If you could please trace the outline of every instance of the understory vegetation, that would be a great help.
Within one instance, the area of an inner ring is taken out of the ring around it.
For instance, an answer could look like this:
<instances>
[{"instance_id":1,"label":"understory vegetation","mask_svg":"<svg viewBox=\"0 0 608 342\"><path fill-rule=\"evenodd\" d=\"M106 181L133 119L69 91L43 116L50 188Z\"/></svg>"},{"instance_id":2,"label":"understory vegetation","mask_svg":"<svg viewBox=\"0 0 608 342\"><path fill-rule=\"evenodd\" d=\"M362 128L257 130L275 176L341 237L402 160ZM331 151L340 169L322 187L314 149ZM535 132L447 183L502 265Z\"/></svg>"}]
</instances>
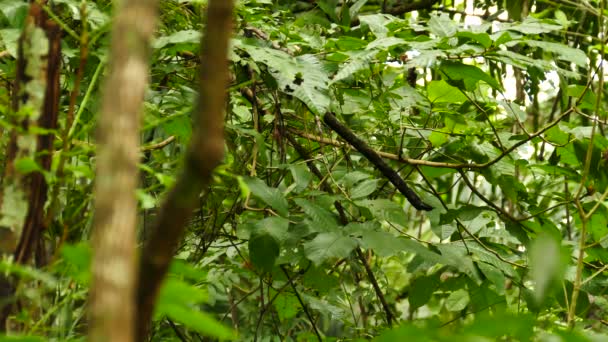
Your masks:
<instances>
[{"instance_id":1,"label":"understory vegetation","mask_svg":"<svg viewBox=\"0 0 608 342\"><path fill-rule=\"evenodd\" d=\"M315 1L257 0L215 0L32 1L0 0L0 149L0 257L0 341L198 341L217 340L294 341L607 341L608 337L608 145L605 70L607 12L604 0L319 0Z\"/></svg>"}]
</instances>

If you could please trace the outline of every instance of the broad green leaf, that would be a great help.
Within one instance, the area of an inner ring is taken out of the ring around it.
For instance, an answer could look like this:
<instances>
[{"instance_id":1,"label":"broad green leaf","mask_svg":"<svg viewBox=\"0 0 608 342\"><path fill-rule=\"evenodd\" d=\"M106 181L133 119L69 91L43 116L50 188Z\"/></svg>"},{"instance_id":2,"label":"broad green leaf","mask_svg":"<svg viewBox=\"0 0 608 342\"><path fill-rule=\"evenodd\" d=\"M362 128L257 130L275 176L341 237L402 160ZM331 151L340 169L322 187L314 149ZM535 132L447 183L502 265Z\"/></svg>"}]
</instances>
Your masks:
<instances>
[{"instance_id":1,"label":"broad green leaf","mask_svg":"<svg viewBox=\"0 0 608 342\"><path fill-rule=\"evenodd\" d=\"M236 337L233 331L219 322L212 316L208 314L186 306L173 304L167 304L162 312L165 315L174 321L182 324L189 329L196 331L204 335L224 340L233 339Z\"/></svg>"},{"instance_id":2,"label":"broad green leaf","mask_svg":"<svg viewBox=\"0 0 608 342\"><path fill-rule=\"evenodd\" d=\"M547 295L551 288L560 284L564 273L567 260L564 260L559 243L556 239L547 235L541 235L534 240L530 248L529 255L530 261L531 277L534 282L534 295L538 304L542 303Z\"/></svg>"},{"instance_id":3,"label":"broad green leaf","mask_svg":"<svg viewBox=\"0 0 608 342\"><path fill-rule=\"evenodd\" d=\"M463 103L468 100L466 96L457 88L450 85L442 79L438 81L430 81L427 87L427 92L429 100L433 103Z\"/></svg>"},{"instance_id":4,"label":"broad green leaf","mask_svg":"<svg viewBox=\"0 0 608 342\"><path fill-rule=\"evenodd\" d=\"M5 47L8 52L13 58L17 58L18 54L18 41L21 31L22 30L16 29L5 29L0 29L0 38Z\"/></svg>"},{"instance_id":5,"label":"broad green leaf","mask_svg":"<svg viewBox=\"0 0 608 342\"><path fill-rule=\"evenodd\" d=\"M432 295L437 288L439 284L439 280L437 276L433 275L429 276L420 276L413 279L410 286L409 291L409 295L408 299L410 306L410 311L413 311L421 307L426 304L430 299Z\"/></svg>"},{"instance_id":6,"label":"broad green leaf","mask_svg":"<svg viewBox=\"0 0 608 342\"><path fill-rule=\"evenodd\" d=\"M178 44L185 43L196 44L200 43L201 35L200 31L194 30L182 30L184 31L179 31L167 36L162 36L157 39L153 44L153 48L159 49L171 44Z\"/></svg>"},{"instance_id":7,"label":"broad green leaf","mask_svg":"<svg viewBox=\"0 0 608 342\"><path fill-rule=\"evenodd\" d=\"M351 18L353 18L358 14L361 9L368 1L369 0L357 0L356 2L352 4L349 8L349 14Z\"/></svg>"},{"instance_id":8,"label":"broad green leaf","mask_svg":"<svg viewBox=\"0 0 608 342\"><path fill-rule=\"evenodd\" d=\"M191 304L205 303L208 297L207 291L178 279L174 277L168 277L163 283L159 296L156 312L162 314L167 306L176 305L182 305L187 306Z\"/></svg>"},{"instance_id":9,"label":"broad green leaf","mask_svg":"<svg viewBox=\"0 0 608 342\"><path fill-rule=\"evenodd\" d=\"M351 76L357 72L366 69L368 69L372 59L375 57L378 52L375 50L366 50L353 53L351 53L351 57L349 61L345 65L341 66L339 70L336 74L331 81L331 85L332 84L345 79Z\"/></svg>"},{"instance_id":10,"label":"broad green leaf","mask_svg":"<svg viewBox=\"0 0 608 342\"><path fill-rule=\"evenodd\" d=\"M554 31L561 30L562 26L557 24L556 21L547 19L541 20L531 17L527 17L523 22L519 23L509 24L511 23L503 23L499 26L501 30L510 30L519 32L525 34L535 34L548 33Z\"/></svg>"},{"instance_id":11,"label":"broad green leaf","mask_svg":"<svg viewBox=\"0 0 608 342\"><path fill-rule=\"evenodd\" d=\"M333 260L347 257L353 249L357 247L357 243L355 239L345 235L338 231L334 231L335 232L320 233L311 241L304 244L304 250L307 257L310 260L317 266L318 266L327 261L335 261Z\"/></svg>"},{"instance_id":12,"label":"broad green leaf","mask_svg":"<svg viewBox=\"0 0 608 342\"><path fill-rule=\"evenodd\" d=\"M251 262L257 268L265 272L271 272L278 257L280 252L280 244L274 237L267 233L262 232L260 233L256 233L251 236L248 243Z\"/></svg>"},{"instance_id":13,"label":"broad green leaf","mask_svg":"<svg viewBox=\"0 0 608 342\"><path fill-rule=\"evenodd\" d=\"M255 62L265 64L269 69L272 76L276 79L280 91L296 97L306 104L310 110L316 114L324 114L329 105L328 87L329 77L325 69L316 56L312 55L302 55L293 57L282 51L260 47L250 44L246 41L238 40L234 41L236 47L242 49L248 53Z\"/></svg>"},{"instance_id":14,"label":"broad green leaf","mask_svg":"<svg viewBox=\"0 0 608 342\"><path fill-rule=\"evenodd\" d=\"M295 182L297 186L297 191L301 191L305 189L310 183L313 177L312 173L309 171L308 167L302 164L290 164L289 169Z\"/></svg>"},{"instance_id":15,"label":"broad green leaf","mask_svg":"<svg viewBox=\"0 0 608 342\"><path fill-rule=\"evenodd\" d=\"M289 213L288 212L288 203L283 194L279 189L269 187L268 185L258 178L242 177L252 194L277 211L281 216L287 217Z\"/></svg>"},{"instance_id":16,"label":"broad green leaf","mask_svg":"<svg viewBox=\"0 0 608 342\"><path fill-rule=\"evenodd\" d=\"M467 31L461 31L457 33L457 37L461 37L470 39L480 44L485 48L489 48L492 44L492 40L488 33L483 32L479 33L478 33Z\"/></svg>"},{"instance_id":17,"label":"broad green leaf","mask_svg":"<svg viewBox=\"0 0 608 342\"><path fill-rule=\"evenodd\" d=\"M455 35L458 29L457 23L449 17L446 13L442 13L440 16L432 15L428 23L429 30L438 37L442 38L451 37Z\"/></svg>"},{"instance_id":18,"label":"broad green leaf","mask_svg":"<svg viewBox=\"0 0 608 342\"><path fill-rule=\"evenodd\" d=\"M382 38L387 36L389 29L385 26L397 19L395 17L384 14L374 14L372 15L365 15L359 16L360 23L365 26L369 27L370 31L378 38Z\"/></svg>"},{"instance_id":19,"label":"broad green leaf","mask_svg":"<svg viewBox=\"0 0 608 342\"><path fill-rule=\"evenodd\" d=\"M537 47L543 49L544 51L554 53L558 58L566 61L575 63L577 65L582 67L586 67L587 63L587 57L585 53L581 50L568 46L564 44L551 42L547 41L527 40L523 40L519 41L513 41L506 45L509 46L514 45L518 43L523 43L529 46L533 47Z\"/></svg>"},{"instance_id":20,"label":"broad green leaf","mask_svg":"<svg viewBox=\"0 0 608 342\"><path fill-rule=\"evenodd\" d=\"M373 41L367 45L366 49L369 50L375 49L380 50L384 50L392 47L396 45L406 45L407 43L406 41L400 38L394 37L383 37L385 38L380 38Z\"/></svg>"},{"instance_id":21,"label":"broad green leaf","mask_svg":"<svg viewBox=\"0 0 608 342\"><path fill-rule=\"evenodd\" d=\"M483 81L496 90L502 91L502 88L496 80L477 67L472 65L467 65L459 62L449 61L443 61L441 65L441 70L443 74L447 79L446 80L450 85L455 86L461 89L471 91L475 89L479 81Z\"/></svg>"},{"instance_id":22,"label":"broad green leaf","mask_svg":"<svg viewBox=\"0 0 608 342\"><path fill-rule=\"evenodd\" d=\"M288 236L289 221L287 219L280 217L268 217L255 223L256 229L255 234L267 234L273 237L277 242L282 243Z\"/></svg>"},{"instance_id":23,"label":"broad green leaf","mask_svg":"<svg viewBox=\"0 0 608 342\"><path fill-rule=\"evenodd\" d=\"M275 300L273 303L279 317L280 321L282 321L293 318L296 316L301 309L301 305L298 300L296 296L286 292L282 292Z\"/></svg>"},{"instance_id":24,"label":"broad green leaf","mask_svg":"<svg viewBox=\"0 0 608 342\"><path fill-rule=\"evenodd\" d=\"M15 170L22 174L27 174L38 171L42 171L42 169L38 163L34 160L31 158L24 157L16 160L15 159L14 164Z\"/></svg>"},{"instance_id":25,"label":"broad green leaf","mask_svg":"<svg viewBox=\"0 0 608 342\"><path fill-rule=\"evenodd\" d=\"M316 229L320 232L326 231L337 230L338 226L338 222L335 215L330 211L315 204L307 200L303 199L295 199L296 204L299 205L310 218Z\"/></svg>"},{"instance_id":26,"label":"broad green leaf","mask_svg":"<svg viewBox=\"0 0 608 342\"><path fill-rule=\"evenodd\" d=\"M464 309L469 304L470 299L468 291L460 289L450 293L445 302L445 307L450 311L459 311Z\"/></svg>"},{"instance_id":27,"label":"broad green leaf","mask_svg":"<svg viewBox=\"0 0 608 342\"><path fill-rule=\"evenodd\" d=\"M357 199L365 197L373 193L377 188L379 181L375 179L369 179L371 180L366 180L356 185L351 191L351 199Z\"/></svg>"}]
</instances>

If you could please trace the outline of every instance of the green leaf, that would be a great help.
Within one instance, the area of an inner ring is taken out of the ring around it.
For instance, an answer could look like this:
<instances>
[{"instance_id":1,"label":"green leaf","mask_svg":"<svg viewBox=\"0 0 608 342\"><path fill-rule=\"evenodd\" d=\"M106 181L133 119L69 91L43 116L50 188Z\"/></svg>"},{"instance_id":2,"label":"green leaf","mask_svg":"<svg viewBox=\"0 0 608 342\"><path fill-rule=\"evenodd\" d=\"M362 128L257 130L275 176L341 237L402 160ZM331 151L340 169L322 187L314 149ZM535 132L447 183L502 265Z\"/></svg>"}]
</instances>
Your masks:
<instances>
[{"instance_id":1,"label":"green leaf","mask_svg":"<svg viewBox=\"0 0 608 342\"><path fill-rule=\"evenodd\" d=\"M450 85L444 80L435 81L428 82L427 88L427 92L429 100L433 103L463 103L468 100L466 96L457 88Z\"/></svg>"},{"instance_id":2,"label":"green leaf","mask_svg":"<svg viewBox=\"0 0 608 342\"><path fill-rule=\"evenodd\" d=\"M324 114L329 105L329 96L327 91L328 87L329 77L328 73L315 55L302 55L293 57L282 51L260 47L251 44L245 40L234 40L234 46L247 52L255 62L264 64L268 67L271 74L276 80L280 91L296 97L306 104L310 110L316 114Z\"/></svg>"},{"instance_id":3,"label":"green leaf","mask_svg":"<svg viewBox=\"0 0 608 342\"><path fill-rule=\"evenodd\" d=\"M43 170L37 162L31 158L25 157L24 158L20 158L14 161L14 166L16 171L24 175L27 174L34 172L41 171Z\"/></svg>"},{"instance_id":4,"label":"green leaf","mask_svg":"<svg viewBox=\"0 0 608 342\"><path fill-rule=\"evenodd\" d=\"M530 248L529 255L530 261L531 277L534 282L534 295L537 303L542 303L552 287L558 287L562 280L567 263L567 259L564 259L559 242L548 235L541 235L534 240Z\"/></svg>"},{"instance_id":5,"label":"green leaf","mask_svg":"<svg viewBox=\"0 0 608 342\"><path fill-rule=\"evenodd\" d=\"M317 231L326 231L337 230L338 226L338 222L334 214L328 210L308 201L304 199L295 199L296 204L300 206L309 217L311 218L312 222L316 227Z\"/></svg>"},{"instance_id":6,"label":"green leaf","mask_svg":"<svg viewBox=\"0 0 608 342\"><path fill-rule=\"evenodd\" d=\"M427 303L436 289L438 285L439 280L437 276L433 275L429 276L420 276L413 279L409 291L409 296L408 298L410 306L410 311L414 312L413 311L421 307Z\"/></svg>"},{"instance_id":7,"label":"green leaf","mask_svg":"<svg viewBox=\"0 0 608 342\"><path fill-rule=\"evenodd\" d=\"M18 40L21 33L21 29L2 29L0 32L0 38L5 47L8 52L13 58L17 58L18 54Z\"/></svg>"},{"instance_id":8,"label":"green leaf","mask_svg":"<svg viewBox=\"0 0 608 342\"><path fill-rule=\"evenodd\" d=\"M557 21L547 19L541 20L531 17L527 17L523 22L519 23L512 24L508 23L503 23L499 26L502 31L506 29L519 32L525 34L535 34L548 33L554 31L561 30L563 27L555 22Z\"/></svg>"},{"instance_id":9,"label":"green leaf","mask_svg":"<svg viewBox=\"0 0 608 342\"><path fill-rule=\"evenodd\" d=\"M331 81L331 85L332 84L350 77L357 72L366 69L368 69L371 62L378 52L375 50L365 50L351 53L351 58L345 65L341 66L339 70L336 74Z\"/></svg>"},{"instance_id":10,"label":"green leaf","mask_svg":"<svg viewBox=\"0 0 608 342\"><path fill-rule=\"evenodd\" d=\"M587 57L585 53L581 50L574 48L568 46L564 44L546 41L528 40L522 40L520 41L515 41L511 42L506 46L511 46L519 43L523 43L529 46L533 47L537 47L543 49L544 51L554 53L560 59L570 62L572 62L579 66L583 67L587 67Z\"/></svg>"},{"instance_id":11,"label":"green leaf","mask_svg":"<svg viewBox=\"0 0 608 342\"><path fill-rule=\"evenodd\" d=\"M353 249L357 247L357 243L355 239L337 231L332 232L320 233L311 241L304 244L304 251L308 259L312 261L317 266L321 265L323 262L347 257Z\"/></svg>"},{"instance_id":12,"label":"green leaf","mask_svg":"<svg viewBox=\"0 0 608 342\"><path fill-rule=\"evenodd\" d=\"M477 42L487 49L487 48L491 47L492 43L492 40L489 34L485 33L486 32L476 33L468 31L462 31L457 33L458 38L459 37L468 38L472 40Z\"/></svg>"},{"instance_id":13,"label":"green leaf","mask_svg":"<svg viewBox=\"0 0 608 342\"><path fill-rule=\"evenodd\" d=\"M362 26L367 26L374 35L378 38L386 37L386 36L389 31L386 25L398 19L392 16L384 14L375 14L371 15L362 15L358 17Z\"/></svg>"},{"instance_id":14,"label":"green leaf","mask_svg":"<svg viewBox=\"0 0 608 342\"><path fill-rule=\"evenodd\" d=\"M439 16L433 15L428 22L428 27L431 32L432 33L441 38L451 37L455 35L458 29L458 26L455 21L450 18L446 13L443 13Z\"/></svg>"},{"instance_id":15,"label":"green leaf","mask_svg":"<svg viewBox=\"0 0 608 342\"><path fill-rule=\"evenodd\" d=\"M377 188L379 181L375 179L369 179L371 180L366 180L362 182L361 182L351 190L351 199L357 199L365 197L373 193Z\"/></svg>"},{"instance_id":16,"label":"green leaf","mask_svg":"<svg viewBox=\"0 0 608 342\"><path fill-rule=\"evenodd\" d=\"M447 83L453 86L466 90L471 91L475 90L478 82L483 81L496 90L502 91L502 88L496 80L475 66L464 64L460 62L448 61L443 61L440 69L446 78Z\"/></svg>"},{"instance_id":17,"label":"green leaf","mask_svg":"<svg viewBox=\"0 0 608 342\"><path fill-rule=\"evenodd\" d=\"M267 184L258 178L244 177L242 178L253 195L261 200L265 203L270 206L275 210L281 215L285 217L289 216L288 207L288 203L283 194L279 189L269 187Z\"/></svg>"},{"instance_id":18,"label":"green leaf","mask_svg":"<svg viewBox=\"0 0 608 342\"><path fill-rule=\"evenodd\" d=\"M174 277L168 277L163 283L159 296L157 309L155 310L160 314L165 314L166 306L178 305L182 305L186 306L192 304L205 303L208 297L207 291L204 290Z\"/></svg>"},{"instance_id":19,"label":"green leaf","mask_svg":"<svg viewBox=\"0 0 608 342\"><path fill-rule=\"evenodd\" d=\"M153 44L154 49L159 49L171 44L180 44L185 43L196 44L200 43L201 35L200 31L194 30L183 30L179 31L167 36L160 36Z\"/></svg>"},{"instance_id":20,"label":"green leaf","mask_svg":"<svg viewBox=\"0 0 608 342\"><path fill-rule=\"evenodd\" d=\"M210 315L206 313L187 307L181 305L171 304L167 304L164 308L163 313L168 317L174 321L182 324L189 329L196 331L206 336L227 340L236 338L235 334L231 329L226 327Z\"/></svg>"},{"instance_id":21,"label":"green leaf","mask_svg":"<svg viewBox=\"0 0 608 342\"><path fill-rule=\"evenodd\" d=\"M460 289L450 293L450 295L446 298L445 305L448 311L459 311L463 310L467 306L470 301L469 292L463 289Z\"/></svg>"},{"instance_id":22,"label":"green leaf","mask_svg":"<svg viewBox=\"0 0 608 342\"><path fill-rule=\"evenodd\" d=\"M296 296L286 292L282 292L275 300L273 304L277 312L280 321L287 320L296 317L301 308L301 305L298 300Z\"/></svg>"},{"instance_id":23,"label":"green leaf","mask_svg":"<svg viewBox=\"0 0 608 342\"><path fill-rule=\"evenodd\" d=\"M267 234L273 237L277 242L282 243L288 236L289 220L281 217L268 217L260 221L256 222L256 233L263 234Z\"/></svg>"},{"instance_id":24,"label":"green leaf","mask_svg":"<svg viewBox=\"0 0 608 342\"><path fill-rule=\"evenodd\" d=\"M251 236L248 243L251 261L254 266L265 272L271 272L278 257L280 252L280 244L274 237L267 233L256 233Z\"/></svg>"}]
</instances>

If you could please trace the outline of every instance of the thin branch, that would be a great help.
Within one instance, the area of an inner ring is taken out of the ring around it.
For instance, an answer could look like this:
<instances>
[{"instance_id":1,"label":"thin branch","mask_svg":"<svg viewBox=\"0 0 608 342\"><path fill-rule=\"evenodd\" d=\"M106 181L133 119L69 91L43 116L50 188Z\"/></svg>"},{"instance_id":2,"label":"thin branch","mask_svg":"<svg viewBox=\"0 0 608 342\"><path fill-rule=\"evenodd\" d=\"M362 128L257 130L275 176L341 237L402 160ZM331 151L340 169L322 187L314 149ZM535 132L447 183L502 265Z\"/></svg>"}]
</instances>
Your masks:
<instances>
[{"instance_id":1,"label":"thin branch","mask_svg":"<svg viewBox=\"0 0 608 342\"><path fill-rule=\"evenodd\" d=\"M318 341L322 341L323 340L317 328L314 320L307 306L303 301L292 279L283 265L281 265L281 269L287 278L288 281L306 316L312 326L316 336L317 336Z\"/></svg>"},{"instance_id":2,"label":"thin branch","mask_svg":"<svg viewBox=\"0 0 608 342\"><path fill-rule=\"evenodd\" d=\"M377 168L381 171L384 176L397 188L416 209L421 210L429 211L433 209L431 206L423 202L420 198L405 182L398 173L382 160L380 156L373 150L361 139L354 134L350 129L338 121L336 117L331 113L327 112L323 117L324 122L362 154Z\"/></svg>"},{"instance_id":3,"label":"thin branch","mask_svg":"<svg viewBox=\"0 0 608 342\"><path fill-rule=\"evenodd\" d=\"M572 113L575 107L572 107L560 115L559 117L525 139L518 142L506 150L494 159L485 163L478 164L476 163L455 163L439 162L408 158L401 158L396 154L373 150L372 151L381 157L388 159L393 160L412 165L430 166L431 167L457 169L482 169L490 166L498 162L518 148L526 143L539 136L556 125L568 115ZM341 147L347 146L346 144L339 141L322 137L308 133L302 132L294 129L290 129L291 132L304 138L314 141L330 145Z\"/></svg>"}]
</instances>

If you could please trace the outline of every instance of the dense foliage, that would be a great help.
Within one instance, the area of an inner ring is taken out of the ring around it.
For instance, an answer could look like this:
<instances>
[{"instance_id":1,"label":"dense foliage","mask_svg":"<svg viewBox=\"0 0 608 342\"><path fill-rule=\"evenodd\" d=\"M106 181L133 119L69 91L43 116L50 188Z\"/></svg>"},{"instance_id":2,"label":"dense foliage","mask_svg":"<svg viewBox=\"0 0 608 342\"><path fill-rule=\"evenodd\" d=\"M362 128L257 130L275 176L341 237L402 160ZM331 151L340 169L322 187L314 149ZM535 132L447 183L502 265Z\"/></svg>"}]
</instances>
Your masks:
<instances>
[{"instance_id":1,"label":"dense foliage","mask_svg":"<svg viewBox=\"0 0 608 342\"><path fill-rule=\"evenodd\" d=\"M192 220L161 294L151 340L191 341L206 336L244 340L350 340L376 338L381 341L416 340L544 340L583 341L608 339L608 271L608 143L604 78L605 8L603 1L480 1L410 1L334 0L300 1L244 0L237 2L226 115L226 155ZM92 218L96 118L108 52L111 5L109 1L54 0L44 7L63 29L61 113L67 113L74 84L80 83L73 120L60 115L52 171L47 173L49 225L43 238L50 252L49 265L41 269L13 264L7 256L0 264L2 271L20 277L15 299L21 309L12 316L13 335L43 336L52 340L77 340L86 335L86 310L89 279L89 236ZM141 135L140 234L143 241L166 191L173 184L193 129L191 113L196 91L200 29L205 23L206 1L160 1L161 22L155 42ZM10 86L16 66L16 46L28 5L25 1L0 0L1 80L0 106L4 131L11 129ZM369 146L397 174L387 175L355 144L329 124L332 118ZM418 210L395 182L395 175L433 210ZM34 172L40 169L30 161L19 163L18 172ZM7 148L8 134L2 134L2 144Z\"/></svg>"}]
</instances>

